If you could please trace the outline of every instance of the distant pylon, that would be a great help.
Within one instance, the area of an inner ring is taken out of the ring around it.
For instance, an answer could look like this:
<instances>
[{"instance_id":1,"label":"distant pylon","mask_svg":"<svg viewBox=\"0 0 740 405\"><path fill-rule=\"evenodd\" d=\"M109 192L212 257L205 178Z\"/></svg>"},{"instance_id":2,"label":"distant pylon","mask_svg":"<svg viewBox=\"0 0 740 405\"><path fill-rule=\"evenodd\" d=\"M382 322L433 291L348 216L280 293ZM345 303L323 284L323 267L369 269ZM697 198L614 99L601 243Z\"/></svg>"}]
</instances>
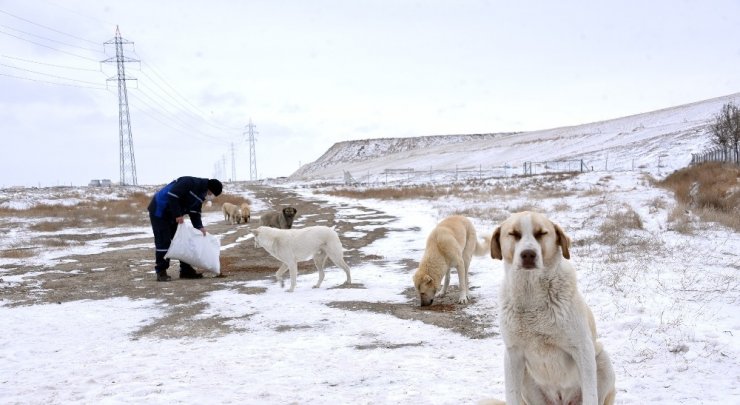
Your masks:
<instances>
[{"instance_id":1,"label":"distant pylon","mask_svg":"<svg viewBox=\"0 0 740 405\"><path fill-rule=\"evenodd\" d=\"M255 136L259 132L255 131L256 125L253 124L251 118L249 120L249 124L245 128L248 130L243 134L248 136L249 147L250 153L250 180L257 180L256 154L255 143Z\"/></svg>"},{"instance_id":2,"label":"distant pylon","mask_svg":"<svg viewBox=\"0 0 740 405\"><path fill-rule=\"evenodd\" d=\"M236 181L236 173L235 152L235 147L233 142L232 141L230 145L231 155L231 181Z\"/></svg>"},{"instance_id":3,"label":"distant pylon","mask_svg":"<svg viewBox=\"0 0 740 405\"><path fill-rule=\"evenodd\" d=\"M114 38L103 44L114 44L116 49L116 56L102 61L102 63L111 63L115 62L117 66L117 75L107 79L106 81L117 80L118 87L119 109L119 133L120 155L120 185L138 185L134 153L127 93L126 80L137 80L134 78L126 78L124 62L139 62L139 60L134 59L124 56L123 47L124 44L133 44L133 42L123 39L117 26Z\"/></svg>"}]
</instances>

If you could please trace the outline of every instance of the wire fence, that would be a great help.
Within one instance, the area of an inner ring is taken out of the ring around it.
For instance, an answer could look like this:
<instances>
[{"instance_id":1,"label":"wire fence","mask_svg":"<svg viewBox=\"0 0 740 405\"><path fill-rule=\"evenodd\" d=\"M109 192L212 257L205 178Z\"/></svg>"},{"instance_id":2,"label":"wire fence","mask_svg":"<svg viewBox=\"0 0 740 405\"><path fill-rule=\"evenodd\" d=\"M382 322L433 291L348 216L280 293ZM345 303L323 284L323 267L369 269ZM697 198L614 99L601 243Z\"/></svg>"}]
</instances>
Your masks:
<instances>
[{"instance_id":1,"label":"wire fence","mask_svg":"<svg viewBox=\"0 0 740 405\"><path fill-rule=\"evenodd\" d=\"M740 165L740 155L737 150L727 147L717 147L701 153L692 153L692 156L690 164L693 165L706 162L723 162L732 163Z\"/></svg>"}]
</instances>

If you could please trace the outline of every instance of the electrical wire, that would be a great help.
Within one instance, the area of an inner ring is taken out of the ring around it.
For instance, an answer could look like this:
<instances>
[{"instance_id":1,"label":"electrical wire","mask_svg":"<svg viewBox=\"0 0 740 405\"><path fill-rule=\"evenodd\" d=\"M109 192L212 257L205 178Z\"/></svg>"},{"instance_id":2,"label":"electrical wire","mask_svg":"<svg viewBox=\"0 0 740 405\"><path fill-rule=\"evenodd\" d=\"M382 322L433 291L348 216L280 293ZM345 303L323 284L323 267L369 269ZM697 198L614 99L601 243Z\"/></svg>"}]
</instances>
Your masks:
<instances>
[{"instance_id":1,"label":"electrical wire","mask_svg":"<svg viewBox=\"0 0 740 405\"><path fill-rule=\"evenodd\" d=\"M42 62L37 61L8 55L0 54L0 56L5 58L23 62L55 67L60 68L82 71L99 72L103 71L100 69L91 69L78 67L61 65Z\"/></svg>"},{"instance_id":2,"label":"electrical wire","mask_svg":"<svg viewBox=\"0 0 740 405\"><path fill-rule=\"evenodd\" d=\"M92 89L101 90L108 90L104 87L98 87L84 86L67 83L56 82L43 80L34 79L30 78L3 73L0 73L0 76L3 76L18 79L36 82L41 83L57 85L73 87Z\"/></svg>"},{"instance_id":3,"label":"electrical wire","mask_svg":"<svg viewBox=\"0 0 740 405\"><path fill-rule=\"evenodd\" d=\"M7 29L26 35L34 37L64 45L92 52L102 52L102 50L98 50L79 46L65 42L30 33L10 27L0 23L0 27Z\"/></svg>"},{"instance_id":4,"label":"electrical wire","mask_svg":"<svg viewBox=\"0 0 740 405\"><path fill-rule=\"evenodd\" d=\"M30 73L51 77L59 79L87 84L94 85L99 85L96 83L75 79L65 77L36 71L31 70L10 65L4 63L0 63L0 66L2 66L23 71Z\"/></svg>"},{"instance_id":5,"label":"electrical wire","mask_svg":"<svg viewBox=\"0 0 740 405\"><path fill-rule=\"evenodd\" d=\"M34 25L71 37L80 40L94 44L99 46L99 43L94 41L79 37L75 35L71 34L49 27L32 21L0 9L0 13L5 14L12 17Z\"/></svg>"},{"instance_id":6,"label":"electrical wire","mask_svg":"<svg viewBox=\"0 0 740 405\"><path fill-rule=\"evenodd\" d=\"M23 38L13 34L0 30L0 34L4 34L33 44L50 49L63 53L83 59L89 60L91 61L98 62L98 60L90 58L69 52L62 50L43 44Z\"/></svg>"}]
</instances>

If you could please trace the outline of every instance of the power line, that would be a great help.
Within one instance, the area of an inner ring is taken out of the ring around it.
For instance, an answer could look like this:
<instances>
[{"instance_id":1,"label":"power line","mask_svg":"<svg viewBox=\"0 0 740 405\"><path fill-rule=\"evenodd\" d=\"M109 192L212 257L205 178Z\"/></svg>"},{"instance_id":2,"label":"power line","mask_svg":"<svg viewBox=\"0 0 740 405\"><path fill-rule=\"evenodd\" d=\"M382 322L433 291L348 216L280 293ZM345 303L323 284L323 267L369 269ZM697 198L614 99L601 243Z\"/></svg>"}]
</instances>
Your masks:
<instances>
[{"instance_id":1,"label":"power line","mask_svg":"<svg viewBox=\"0 0 740 405\"><path fill-rule=\"evenodd\" d=\"M37 26L74 38L80 40L96 45L100 43L79 37L75 35L71 34L49 27L29 20L0 9L0 13L2 13L12 17Z\"/></svg>"},{"instance_id":2,"label":"power line","mask_svg":"<svg viewBox=\"0 0 740 405\"><path fill-rule=\"evenodd\" d=\"M214 123L213 123L203 116L207 115L207 114L191 102L164 79L161 74L159 74L157 69L149 63L143 62L142 64L149 68L156 77L164 84L168 87L187 104L192 107L191 112L209 125L220 129L225 130L240 131L242 128L231 127ZM143 69L141 73L145 73Z\"/></svg>"},{"instance_id":3,"label":"power line","mask_svg":"<svg viewBox=\"0 0 740 405\"><path fill-rule=\"evenodd\" d=\"M82 83L94 85L99 85L96 83L75 79L65 77L31 70L10 65L2 63L0 63L0 66L2 66L23 71L30 73L37 74L41 75L55 78L65 80Z\"/></svg>"},{"instance_id":4,"label":"power line","mask_svg":"<svg viewBox=\"0 0 740 405\"><path fill-rule=\"evenodd\" d=\"M0 54L0 56L5 58L23 62L27 63L31 63L41 65L49 66L66 69L95 72L103 72L99 69L91 69L78 67L61 65L42 62L37 61L23 58Z\"/></svg>"},{"instance_id":5,"label":"power line","mask_svg":"<svg viewBox=\"0 0 740 405\"><path fill-rule=\"evenodd\" d=\"M73 84L56 82L43 80L34 79L25 77L12 75L3 73L0 73L0 76L10 77L12 78L30 81L41 83L57 85L73 87L93 89L100 90L108 90L104 87L100 87L82 86Z\"/></svg>"},{"instance_id":6,"label":"power line","mask_svg":"<svg viewBox=\"0 0 740 405\"><path fill-rule=\"evenodd\" d=\"M97 60L69 52L62 50L43 44L23 38L13 34L0 30L0 34L4 34L33 44L50 49L63 53L80 58L96 62L98 62Z\"/></svg>"},{"instance_id":7,"label":"power line","mask_svg":"<svg viewBox=\"0 0 740 405\"><path fill-rule=\"evenodd\" d=\"M0 23L0 27L14 31L26 35L57 43L71 47L93 52L101 52L103 51L82 47L53 39L20 30L1 24Z\"/></svg>"}]
</instances>

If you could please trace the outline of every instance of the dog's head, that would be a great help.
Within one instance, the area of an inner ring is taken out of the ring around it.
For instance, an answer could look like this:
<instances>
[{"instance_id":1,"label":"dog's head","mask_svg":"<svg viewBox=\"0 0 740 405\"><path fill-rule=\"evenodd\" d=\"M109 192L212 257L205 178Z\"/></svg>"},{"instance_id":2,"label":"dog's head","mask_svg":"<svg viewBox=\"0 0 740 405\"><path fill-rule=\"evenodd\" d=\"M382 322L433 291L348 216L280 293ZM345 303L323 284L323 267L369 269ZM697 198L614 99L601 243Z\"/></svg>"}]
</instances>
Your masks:
<instances>
[{"instance_id":1,"label":"dog's head","mask_svg":"<svg viewBox=\"0 0 740 405\"><path fill-rule=\"evenodd\" d=\"M419 297L421 306L428 306L432 304L440 284L439 280L435 280L430 275L423 271L417 270L413 277L414 285Z\"/></svg>"},{"instance_id":2,"label":"dog's head","mask_svg":"<svg viewBox=\"0 0 740 405\"><path fill-rule=\"evenodd\" d=\"M283 208L282 213L283 211L283 216L287 219L285 220L289 219L292 220L295 216L297 212L297 211L295 208L291 207L285 207L287 208Z\"/></svg>"},{"instance_id":3,"label":"dog's head","mask_svg":"<svg viewBox=\"0 0 740 405\"><path fill-rule=\"evenodd\" d=\"M287 207L282 210L282 212L286 223L289 230L292 226L292 225L294 218L297 213L296 209L292 207Z\"/></svg>"},{"instance_id":4,"label":"dog's head","mask_svg":"<svg viewBox=\"0 0 740 405\"><path fill-rule=\"evenodd\" d=\"M491 258L500 259L514 268L531 270L549 268L559 260L560 253L564 258L569 259L570 238L565 234L561 227L551 221L545 215L535 212L526 211L513 214L498 227L494 232L491 239Z\"/></svg>"}]
</instances>

